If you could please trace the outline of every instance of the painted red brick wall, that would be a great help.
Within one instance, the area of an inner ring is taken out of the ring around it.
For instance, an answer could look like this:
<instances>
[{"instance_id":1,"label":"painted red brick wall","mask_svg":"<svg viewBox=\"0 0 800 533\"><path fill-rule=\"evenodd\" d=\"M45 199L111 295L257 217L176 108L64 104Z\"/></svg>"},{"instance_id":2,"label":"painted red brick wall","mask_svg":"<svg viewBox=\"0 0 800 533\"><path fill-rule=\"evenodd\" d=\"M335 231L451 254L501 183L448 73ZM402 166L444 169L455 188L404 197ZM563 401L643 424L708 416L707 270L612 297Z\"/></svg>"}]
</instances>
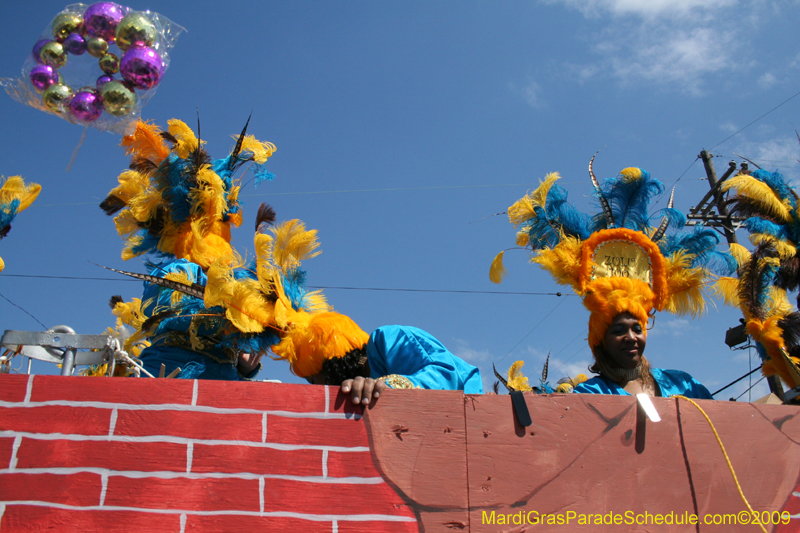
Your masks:
<instances>
[{"instance_id":1,"label":"painted red brick wall","mask_svg":"<svg viewBox=\"0 0 800 533\"><path fill-rule=\"evenodd\" d=\"M23 531L293 531L342 533L352 531L403 532L418 531L415 514L383 480L373 466L364 421L333 387L173 380L0 375L0 532Z\"/></svg>"}]
</instances>

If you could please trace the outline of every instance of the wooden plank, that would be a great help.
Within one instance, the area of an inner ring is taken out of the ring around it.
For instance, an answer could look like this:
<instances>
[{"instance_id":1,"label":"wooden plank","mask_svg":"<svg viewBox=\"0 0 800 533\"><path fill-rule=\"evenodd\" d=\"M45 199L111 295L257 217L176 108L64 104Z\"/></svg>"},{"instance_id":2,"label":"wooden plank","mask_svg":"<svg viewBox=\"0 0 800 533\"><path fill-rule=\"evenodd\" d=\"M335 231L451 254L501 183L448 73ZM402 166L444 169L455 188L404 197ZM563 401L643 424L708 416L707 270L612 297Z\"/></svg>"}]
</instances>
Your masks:
<instances>
[{"instance_id":1,"label":"wooden plank","mask_svg":"<svg viewBox=\"0 0 800 533\"><path fill-rule=\"evenodd\" d=\"M384 479L414 511L418 519L421 532L469 530L466 458L466 437L464 419L464 395L457 391L440 391L386 390L372 407L363 412L375 467Z\"/></svg>"}]
</instances>

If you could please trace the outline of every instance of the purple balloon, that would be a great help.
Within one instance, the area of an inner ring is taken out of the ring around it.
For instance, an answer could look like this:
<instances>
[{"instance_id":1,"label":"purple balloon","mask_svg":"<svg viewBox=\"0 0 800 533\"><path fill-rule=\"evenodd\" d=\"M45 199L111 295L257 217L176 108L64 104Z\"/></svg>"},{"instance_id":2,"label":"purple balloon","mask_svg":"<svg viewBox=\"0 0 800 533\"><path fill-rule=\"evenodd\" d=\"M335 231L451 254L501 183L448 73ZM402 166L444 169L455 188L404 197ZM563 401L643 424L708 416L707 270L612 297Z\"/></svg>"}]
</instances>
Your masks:
<instances>
[{"instance_id":1,"label":"purple balloon","mask_svg":"<svg viewBox=\"0 0 800 533\"><path fill-rule=\"evenodd\" d=\"M83 55L86 51L86 41L80 34L76 33L71 33L62 43L68 53L75 55Z\"/></svg>"},{"instance_id":2,"label":"purple balloon","mask_svg":"<svg viewBox=\"0 0 800 533\"><path fill-rule=\"evenodd\" d=\"M34 46L32 52L32 56L37 64L44 64L40 56L41 50L45 45L52 41L51 39L42 39L37 42Z\"/></svg>"},{"instance_id":3,"label":"purple balloon","mask_svg":"<svg viewBox=\"0 0 800 533\"><path fill-rule=\"evenodd\" d=\"M102 100L99 94L93 90L82 89L75 94L69 104L71 114L80 121L87 122L91 122L97 119L102 114Z\"/></svg>"},{"instance_id":4,"label":"purple balloon","mask_svg":"<svg viewBox=\"0 0 800 533\"><path fill-rule=\"evenodd\" d=\"M114 76L107 75L103 75L98 78L96 83L96 87L98 91L102 90L102 87L107 83L113 81L115 81L113 77Z\"/></svg>"},{"instance_id":5,"label":"purple balloon","mask_svg":"<svg viewBox=\"0 0 800 533\"><path fill-rule=\"evenodd\" d=\"M57 70L50 66L46 65L37 65L30 71L30 80L36 90L42 92L53 84L58 83L58 74Z\"/></svg>"},{"instance_id":6,"label":"purple balloon","mask_svg":"<svg viewBox=\"0 0 800 533\"><path fill-rule=\"evenodd\" d=\"M141 46L129 49L124 55L121 61L120 71L124 79L136 88L145 90L155 86L159 83L165 68L164 62L158 53L153 48Z\"/></svg>"},{"instance_id":7,"label":"purple balloon","mask_svg":"<svg viewBox=\"0 0 800 533\"><path fill-rule=\"evenodd\" d=\"M89 36L102 38L108 42L113 42L115 38L116 27L119 22L124 16L124 12L122 6L113 2L98 2L88 7L84 14L84 26Z\"/></svg>"}]
</instances>

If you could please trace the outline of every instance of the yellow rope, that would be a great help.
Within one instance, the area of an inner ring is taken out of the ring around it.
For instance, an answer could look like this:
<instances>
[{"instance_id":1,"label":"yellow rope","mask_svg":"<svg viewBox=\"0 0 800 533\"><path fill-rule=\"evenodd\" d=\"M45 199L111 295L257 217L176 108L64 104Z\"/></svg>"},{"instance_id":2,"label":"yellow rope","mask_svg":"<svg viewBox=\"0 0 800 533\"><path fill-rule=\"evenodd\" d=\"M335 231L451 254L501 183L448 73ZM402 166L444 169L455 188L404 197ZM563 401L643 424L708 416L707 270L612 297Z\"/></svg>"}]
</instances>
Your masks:
<instances>
[{"instance_id":1,"label":"yellow rope","mask_svg":"<svg viewBox=\"0 0 800 533\"><path fill-rule=\"evenodd\" d=\"M756 517L756 522L764 533L768 533L755 512L750 505L743 492L732 465L728 455L715 427L710 419L703 409L694 401L691 399L682 395L673 395L672 398L682 399L688 401L698 409L710 426L722 451L723 454L734 480L739 494L752 516Z\"/></svg>"}]
</instances>

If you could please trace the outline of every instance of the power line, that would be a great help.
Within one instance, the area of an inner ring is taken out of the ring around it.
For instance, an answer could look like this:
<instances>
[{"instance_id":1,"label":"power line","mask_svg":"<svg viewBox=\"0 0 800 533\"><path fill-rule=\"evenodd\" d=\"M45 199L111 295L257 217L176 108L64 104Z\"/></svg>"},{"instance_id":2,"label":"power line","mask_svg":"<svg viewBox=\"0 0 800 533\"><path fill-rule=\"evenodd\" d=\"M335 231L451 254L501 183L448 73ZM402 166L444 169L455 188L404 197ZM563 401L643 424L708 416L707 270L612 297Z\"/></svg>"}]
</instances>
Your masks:
<instances>
[{"instance_id":1,"label":"power line","mask_svg":"<svg viewBox=\"0 0 800 533\"><path fill-rule=\"evenodd\" d=\"M448 290L440 289L419 289L397 288L361 287L329 286L307 286L307 288L314 289L327 289L377 291L411 292L434 293L477 294L529 295L538 296L574 296L573 293L564 294L560 292L525 292L503 291ZM91 277L66 276L29 275L15 274L0 274L0 278L5 277L33 278L42 279L88 280L95 281L115 281L136 282L141 283L142 280L126 278L113 278Z\"/></svg>"},{"instance_id":2,"label":"power line","mask_svg":"<svg viewBox=\"0 0 800 533\"><path fill-rule=\"evenodd\" d=\"M12 305L18 308L24 312L32 318L37 322L45 329L47 329L47 327L33 315L29 312L20 306L16 304L3 295L1 293L0 296Z\"/></svg>"},{"instance_id":3,"label":"power line","mask_svg":"<svg viewBox=\"0 0 800 533\"><path fill-rule=\"evenodd\" d=\"M752 121L734 133L730 135L715 145L708 150L709 152L718 146L722 144L740 133L744 130L784 105L796 97L800 95L800 91L799 91L784 101L765 113L760 116L756 119Z\"/></svg>"}]
</instances>

